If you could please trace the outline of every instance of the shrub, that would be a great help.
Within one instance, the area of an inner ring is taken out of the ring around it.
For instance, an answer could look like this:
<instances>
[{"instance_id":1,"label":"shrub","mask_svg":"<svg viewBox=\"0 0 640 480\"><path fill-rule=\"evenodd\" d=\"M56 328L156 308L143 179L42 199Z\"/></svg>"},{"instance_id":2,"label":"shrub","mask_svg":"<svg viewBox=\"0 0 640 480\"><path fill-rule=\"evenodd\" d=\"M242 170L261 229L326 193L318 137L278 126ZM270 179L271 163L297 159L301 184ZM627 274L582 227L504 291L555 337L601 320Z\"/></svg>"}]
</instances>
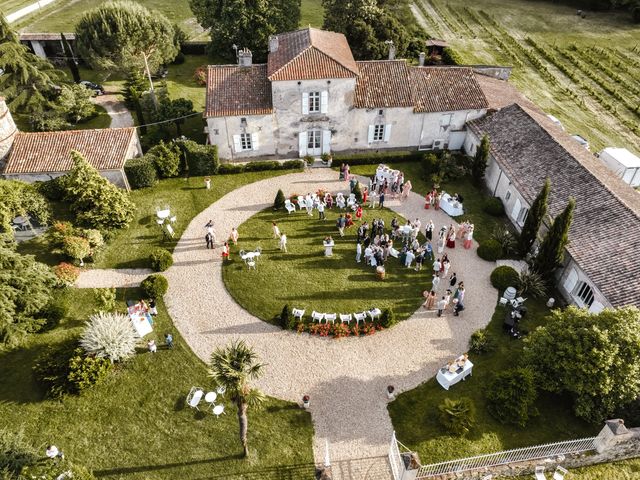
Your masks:
<instances>
[{"instance_id":1,"label":"shrub","mask_svg":"<svg viewBox=\"0 0 640 480\"><path fill-rule=\"evenodd\" d=\"M148 154L152 156L152 160L159 176L163 178L175 177L180 174L181 150L175 143L166 143L160 140L160 143L150 149Z\"/></svg>"},{"instance_id":2,"label":"shrub","mask_svg":"<svg viewBox=\"0 0 640 480\"><path fill-rule=\"evenodd\" d=\"M167 291L168 287L168 282L166 278L162 275L158 274L153 274L145 278L141 283L141 287L146 296L150 298L162 298Z\"/></svg>"},{"instance_id":3,"label":"shrub","mask_svg":"<svg viewBox=\"0 0 640 480\"><path fill-rule=\"evenodd\" d=\"M242 164L235 164L225 163L227 164L223 164L219 165L218 170L218 174L236 174L243 173L244 171L244 165Z\"/></svg>"},{"instance_id":4,"label":"shrub","mask_svg":"<svg viewBox=\"0 0 640 480\"><path fill-rule=\"evenodd\" d=\"M438 406L440 423L448 431L456 435L462 436L469 432L471 428L475 425L475 406L472 399L464 396L454 400L447 398Z\"/></svg>"},{"instance_id":5,"label":"shrub","mask_svg":"<svg viewBox=\"0 0 640 480\"><path fill-rule=\"evenodd\" d=\"M521 294L527 294L537 298L545 296L547 291L546 283L541 275L533 271L524 271L520 273L518 280L518 289Z\"/></svg>"},{"instance_id":6,"label":"shrub","mask_svg":"<svg viewBox=\"0 0 640 480\"><path fill-rule=\"evenodd\" d=\"M39 357L36 360L33 367L34 379L44 388L46 396L50 398L59 398L68 393L72 393L72 389L68 380L69 364L77 349L77 343L72 341L50 347Z\"/></svg>"},{"instance_id":7,"label":"shrub","mask_svg":"<svg viewBox=\"0 0 640 480\"><path fill-rule=\"evenodd\" d=\"M505 212L504 205L499 197L491 197L484 200L483 206L483 211L493 216L498 217L502 216Z\"/></svg>"},{"instance_id":8,"label":"shrub","mask_svg":"<svg viewBox=\"0 0 640 480\"><path fill-rule=\"evenodd\" d=\"M178 143L184 152L188 171L190 176L197 176L212 175L216 173L219 167L217 148L215 145L203 145L191 140L185 140Z\"/></svg>"},{"instance_id":9,"label":"shrub","mask_svg":"<svg viewBox=\"0 0 640 480\"><path fill-rule=\"evenodd\" d=\"M525 427L529 419L537 414L534 404L537 398L537 393L534 378L534 373L528 368L514 368L496 374L487 389L487 406L489 413L501 423L517 425L521 427Z\"/></svg>"},{"instance_id":10,"label":"shrub","mask_svg":"<svg viewBox=\"0 0 640 480\"><path fill-rule=\"evenodd\" d=\"M70 360L68 366L68 381L74 392L80 394L85 390L101 382L108 374L113 364L106 358L95 356L87 356L81 348L77 348Z\"/></svg>"},{"instance_id":11,"label":"shrub","mask_svg":"<svg viewBox=\"0 0 640 480\"><path fill-rule=\"evenodd\" d=\"M491 283L499 292L503 292L507 287L513 286L517 286L519 282L519 275L516 270L509 266L504 265L498 267L493 270L490 276Z\"/></svg>"},{"instance_id":12,"label":"shrub","mask_svg":"<svg viewBox=\"0 0 640 480\"><path fill-rule=\"evenodd\" d=\"M112 312L116 310L116 290L113 286L109 288L94 288L93 291L96 297L96 305L95 312Z\"/></svg>"},{"instance_id":13,"label":"shrub","mask_svg":"<svg viewBox=\"0 0 640 480\"><path fill-rule=\"evenodd\" d=\"M155 248L151 253L149 259L151 268L157 272L161 272L166 270L173 265L173 258L171 252L163 248Z\"/></svg>"},{"instance_id":14,"label":"shrub","mask_svg":"<svg viewBox=\"0 0 640 480\"><path fill-rule=\"evenodd\" d=\"M397 324L397 320L395 316L394 312L392 308L388 308L390 309L385 309L382 314L380 320L380 325L385 328L389 328Z\"/></svg>"},{"instance_id":15,"label":"shrub","mask_svg":"<svg viewBox=\"0 0 640 480\"><path fill-rule=\"evenodd\" d=\"M505 227L501 227L493 231L490 237L495 240L502 246L502 250L504 254L510 254L515 252L517 244L514 236L512 232Z\"/></svg>"},{"instance_id":16,"label":"shrub","mask_svg":"<svg viewBox=\"0 0 640 480\"><path fill-rule=\"evenodd\" d=\"M423 153L414 151L393 151L395 152L375 153L367 153L344 155L334 155L333 162L335 164L347 163L352 166L359 165L367 165L383 163L412 162L420 161L423 157Z\"/></svg>"},{"instance_id":17,"label":"shrub","mask_svg":"<svg viewBox=\"0 0 640 480\"><path fill-rule=\"evenodd\" d=\"M502 247L496 240L490 239L480 245L477 250L477 254L483 259L489 261L494 261L502 256Z\"/></svg>"},{"instance_id":18,"label":"shrub","mask_svg":"<svg viewBox=\"0 0 640 480\"><path fill-rule=\"evenodd\" d=\"M353 191L353 192L355 196L356 203L360 205L362 204L363 197L362 196L362 189L360 184L357 180L354 186Z\"/></svg>"},{"instance_id":19,"label":"shrub","mask_svg":"<svg viewBox=\"0 0 640 480\"><path fill-rule=\"evenodd\" d=\"M495 348L495 342L493 337L486 328L475 331L471 336L469 343L469 350L474 353L479 354L487 353L491 351Z\"/></svg>"},{"instance_id":20,"label":"shrub","mask_svg":"<svg viewBox=\"0 0 640 480\"><path fill-rule=\"evenodd\" d=\"M156 168L153 163L151 158L146 156L138 158L134 158L126 161L124 169L131 188L136 189L150 187L154 186L157 182Z\"/></svg>"},{"instance_id":21,"label":"shrub","mask_svg":"<svg viewBox=\"0 0 640 480\"><path fill-rule=\"evenodd\" d=\"M341 322L332 325L331 330L332 335L333 335L335 339L347 337L349 336L351 332L348 326L344 324Z\"/></svg>"},{"instance_id":22,"label":"shrub","mask_svg":"<svg viewBox=\"0 0 640 480\"><path fill-rule=\"evenodd\" d=\"M36 183L37 188L40 193L49 200L58 201L62 199L64 195L64 184L65 176L59 176L50 180Z\"/></svg>"},{"instance_id":23,"label":"shrub","mask_svg":"<svg viewBox=\"0 0 640 480\"><path fill-rule=\"evenodd\" d=\"M281 189L279 189L274 200L274 210L279 210L284 208L285 200L284 194Z\"/></svg>"},{"instance_id":24,"label":"shrub","mask_svg":"<svg viewBox=\"0 0 640 480\"><path fill-rule=\"evenodd\" d=\"M89 241L84 238L77 236L70 236L63 239L63 250L66 255L70 257L80 261L80 265L83 266L83 260L90 255L91 251Z\"/></svg>"},{"instance_id":25,"label":"shrub","mask_svg":"<svg viewBox=\"0 0 640 480\"><path fill-rule=\"evenodd\" d=\"M253 171L281 170L281 164L276 161L255 161L247 163L244 167L244 171L250 172Z\"/></svg>"},{"instance_id":26,"label":"shrub","mask_svg":"<svg viewBox=\"0 0 640 480\"><path fill-rule=\"evenodd\" d=\"M328 163L332 160L332 158L331 154L327 153L323 153L320 157L323 163L327 164Z\"/></svg>"},{"instance_id":27,"label":"shrub","mask_svg":"<svg viewBox=\"0 0 640 480\"><path fill-rule=\"evenodd\" d=\"M282 163L282 169L286 170L289 169L299 169L304 168L304 161L300 160L288 160Z\"/></svg>"},{"instance_id":28,"label":"shrub","mask_svg":"<svg viewBox=\"0 0 640 480\"><path fill-rule=\"evenodd\" d=\"M90 316L80 340L80 345L88 354L109 359L112 362L121 361L128 358L134 354L137 340L135 331L128 316L120 313L110 313L100 312Z\"/></svg>"},{"instance_id":29,"label":"shrub","mask_svg":"<svg viewBox=\"0 0 640 480\"><path fill-rule=\"evenodd\" d=\"M285 305L279 317L280 326L286 330L296 330L296 320L291 311L288 305Z\"/></svg>"},{"instance_id":30,"label":"shrub","mask_svg":"<svg viewBox=\"0 0 640 480\"><path fill-rule=\"evenodd\" d=\"M444 47L442 55L442 60L444 64L449 65L464 65L464 61L457 52L450 47Z\"/></svg>"},{"instance_id":31,"label":"shrub","mask_svg":"<svg viewBox=\"0 0 640 480\"><path fill-rule=\"evenodd\" d=\"M194 72L193 79L195 80L198 85L205 86L207 82L207 69L208 69L207 65L202 65L198 67L197 67L195 71Z\"/></svg>"},{"instance_id":32,"label":"shrub","mask_svg":"<svg viewBox=\"0 0 640 480\"><path fill-rule=\"evenodd\" d=\"M89 243L90 247L92 251L90 256L93 256L95 250L103 246L105 242L103 236L99 230L93 229L84 229L79 232L79 236L85 238Z\"/></svg>"},{"instance_id":33,"label":"shrub","mask_svg":"<svg viewBox=\"0 0 640 480\"><path fill-rule=\"evenodd\" d=\"M303 158L304 162L309 166L313 165L313 164L315 160L313 156L311 155L305 155Z\"/></svg>"},{"instance_id":34,"label":"shrub","mask_svg":"<svg viewBox=\"0 0 640 480\"><path fill-rule=\"evenodd\" d=\"M80 272L79 268L69 263L63 262L53 268L53 272L58 280L58 286L72 286L75 282L79 276Z\"/></svg>"},{"instance_id":35,"label":"shrub","mask_svg":"<svg viewBox=\"0 0 640 480\"><path fill-rule=\"evenodd\" d=\"M25 466L35 463L41 456L31 444L26 440L23 430L17 430L15 427L5 428L0 428L0 475L4 479L10 480L17 479L19 474Z\"/></svg>"}]
</instances>

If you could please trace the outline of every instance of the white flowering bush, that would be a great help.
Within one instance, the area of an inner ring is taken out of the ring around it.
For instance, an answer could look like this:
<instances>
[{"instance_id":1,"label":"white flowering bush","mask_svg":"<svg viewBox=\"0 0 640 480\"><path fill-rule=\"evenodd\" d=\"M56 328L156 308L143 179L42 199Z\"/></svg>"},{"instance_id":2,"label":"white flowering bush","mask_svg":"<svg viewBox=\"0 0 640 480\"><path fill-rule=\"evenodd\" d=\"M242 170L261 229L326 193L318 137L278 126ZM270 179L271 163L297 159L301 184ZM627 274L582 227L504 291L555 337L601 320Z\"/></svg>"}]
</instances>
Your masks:
<instances>
[{"instance_id":1,"label":"white flowering bush","mask_svg":"<svg viewBox=\"0 0 640 480\"><path fill-rule=\"evenodd\" d=\"M128 316L120 313L113 313L99 312L90 316L80 340L81 347L89 354L107 358L113 362L121 361L132 356L135 352L135 348L137 341L137 334L134 329Z\"/></svg>"}]
</instances>

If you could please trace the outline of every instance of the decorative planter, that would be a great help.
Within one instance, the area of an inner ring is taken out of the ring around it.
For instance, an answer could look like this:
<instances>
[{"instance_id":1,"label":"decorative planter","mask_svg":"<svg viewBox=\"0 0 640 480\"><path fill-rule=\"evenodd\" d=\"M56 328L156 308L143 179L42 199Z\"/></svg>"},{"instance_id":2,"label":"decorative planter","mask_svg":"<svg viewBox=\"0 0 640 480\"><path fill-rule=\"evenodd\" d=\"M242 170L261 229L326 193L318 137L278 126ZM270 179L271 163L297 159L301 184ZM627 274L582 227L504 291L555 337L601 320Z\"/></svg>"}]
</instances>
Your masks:
<instances>
[{"instance_id":1,"label":"decorative planter","mask_svg":"<svg viewBox=\"0 0 640 480\"><path fill-rule=\"evenodd\" d=\"M387 388L387 396L390 400L394 399L395 395L394 393L395 389L393 386L389 385Z\"/></svg>"},{"instance_id":2,"label":"decorative planter","mask_svg":"<svg viewBox=\"0 0 640 480\"><path fill-rule=\"evenodd\" d=\"M303 407L306 409L308 409L310 405L310 398L308 395L304 395L303 398Z\"/></svg>"}]
</instances>

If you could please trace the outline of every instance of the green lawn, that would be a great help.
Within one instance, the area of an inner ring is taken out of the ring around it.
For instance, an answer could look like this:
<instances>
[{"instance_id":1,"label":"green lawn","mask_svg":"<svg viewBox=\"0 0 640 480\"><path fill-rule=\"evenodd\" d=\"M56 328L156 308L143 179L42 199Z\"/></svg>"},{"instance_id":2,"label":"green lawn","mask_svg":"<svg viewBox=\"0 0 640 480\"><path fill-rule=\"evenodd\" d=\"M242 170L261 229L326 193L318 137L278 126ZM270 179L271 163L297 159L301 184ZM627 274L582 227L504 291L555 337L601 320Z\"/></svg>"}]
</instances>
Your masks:
<instances>
[{"instance_id":1,"label":"green lawn","mask_svg":"<svg viewBox=\"0 0 640 480\"><path fill-rule=\"evenodd\" d=\"M331 313L352 313L375 307L382 309L392 307L400 320L411 316L423 301L422 293L430 284L430 262L425 262L425 268L419 272L400 265L399 260L390 257L386 263L387 277L384 282L377 280L374 269L355 262L356 229L359 223L345 230L345 237L340 238L335 223L340 211L334 209L326 211L326 221L319 220L316 212L312 218L304 212L297 211L290 215L282 211L274 212L270 209L260 212L239 227L239 246L232 248L231 259L223 266L223 279L228 291L243 308L266 321L273 321L274 316L280 313L285 303L294 308L304 308L309 314L314 310ZM236 253L241 249L249 251L259 246L263 249L256 271L249 270ZM371 225L373 218L384 218L387 233L394 213L386 209L365 209L363 217ZM272 238L271 226L273 221L277 222L281 230L288 237L288 253L282 253L278 248L278 241ZM322 242L327 235L334 237L335 245L332 258L325 257ZM407 222L401 217L397 217L402 225ZM401 247L400 242L394 242L397 249Z\"/></svg>"},{"instance_id":2,"label":"green lawn","mask_svg":"<svg viewBox=\"0 0 640 480\"><path fill-rule=\"evenodd\" d=\"M323 21L324 10L322 6L321 0L301 0L301 14L300 25L302 28L309 26L320 28L322 27Z\"/></svg>"},{"instance_id":3,"label":"green lawn","mask_svg":"<svg viewBox=\"0 0 640 480\"><path fill-rule=\"evenodd\" d=\"M0 10L6 15L13 13L33 3L33 0L4 0L0 6Z\"/></svg>"},{"instance_id":4,"label":"green lawn","mask_svg":"<svg viewBox=\"0 0 640 480\"><path fill-rule=\"evenodd\" d=\"M427 464L520 447L585 437L595 435L601 429L600 425L589 425L578 419L572 414L571 401L567 398L542 394L536 405L540 412L524 429L500 424L486 411L485 391L493 374L518 365L523 341L511 338L501 331L506 309L498 306L488 328L496 340L497 349L493 352L481 355L469 354L474 363L473 376L445 391L433 378L415 389L400 395L397 400L389 404L389 411L398 439L407 446L418 451L422 464ZM446 397L454 399L464 396L473 399L477 409L477 425L465 439L447 434L438 422L438 406ZM525 305L529 310L527 315L521 322L521 332L531 331L544 322L543 316L549 311L543 303L530 298Z\"/></svg>"},{"instance_id":5,"label":"green lawn","mask_svg":"<svg viewBox=\"0 0 640 480\"><path fill-rule=\"evenodd\" d=\"M489 239L495 230L510 225L506 217L494 217L489 215L482 210L483 200L487 198L488 193L482 191L473 184L470 177L463 177L456 180L442 183L441 188L452 194L456 192L463 196L465 214L463 218L468 219L475 224L474 239L480 243ZM432 185L423 179L421 162L404 162L402 163L394 163L393 167L403 172L406 180L410 180L412 184L412 191L424 195L431 190ZM361 175L373 176L378 165L359 165L350 168L351 173Z\"/></svg>"},{"instance_id":6,"label":"green lawn","mask_svg":"<svg viewBox=\"0 0 640 480\"><path fill-rule=\"evenodd\" d=\"M263 409L249 411L249 433L250 459L241 459L242 449L238 440L238 425L234 409L228 398L222 400L227 412L219 418L190 409L184 403L191 386L212 388L205 365L194 355L174 328L163 304L159 301L159 314L154 320L154 332L144 339L153 338L162 346L165 332L172 332L176 347L169 351L160 346L156 354L147 353L143 343L135 357L112 372L105 382L92 388L81 396L70 396L61 401L46 400L31 372L34 361L47 347L78 337L84 322L95 306L93 291L72 289L65 292L72 309L71 315L52 331L31 336L25 345L16 351L0 353L0 418L14 430L24 430L27 438L44 453L45 445L53 442L63 450L68 458L94 470L98 478L115 479L231 478L260 479L298 478L296 474L309 479L313 472L311 442L313 431L310 415L293 404L269 398ZM118 309L125 310L124 300L139 298L139 291L118 290Z\"/></svg>"},{"instance_id":7,"label":"green lawn","mask_svg":"<svg viewBox=\"0 0 640 480\"><path fill-rule=\"evenodd\" d=\"M159 246L172 250L191 219L213 202L242 185L282 174L291 173L291 171L277 171L273 172L254 172L235 175L217 175L212 177L212 190L205 190L203 177L164 179L154 187L131 191L131 198L136 205L135 216L128 229L117 232L100 253L93 266L97 268L137 268L148 267L148 257L152 249ZM19 252L35 255L38 260L50 264L57 264L65 258L50 253L50 248L43 236L19 244ZM155 207L168 205L178 218L174 227L175 235L173 240L165 241L155 219ZM56 204L54 210L56 218L69 219L69 214L64 204Z\"/></svg>"},{"instance_id":8,"label":"green lawn","mask_svg":"<svg viewBox=\"0 0 640 480\"><path fill-rule=\"evenodd\" d=\"M427 30L434 36L447 39L462 57L463 61L470 64L497 64L514 66L511 81L528 97L548 113L553 114L561 120L568 132L580 134L592 144L592 151L598 151L607 146L624 146L640 154L640 137L629 129L628 125L637 125L638 117L609 93L581 72L566 58L559 54L560 62L577 73L580 81L614 107L606 108L583 86L570 79L550 62L532 50L524 38L528 36L543 45L544 51L553 51L554 47L566 48L571 43L595 53L594 58L623 77L620 84L594 62L583 55L578 55L589 67L596 77L620 91L625 99L637 106L639 100L633 89L637 84L638 70L625 61L618 65L620 47L640 44L640 27L632 23L628 12L587 12L584 19L576 15L576 8L547 1L513 0L480 0L471 4L464 0L416 0L415 2L428 16ZM530 51L550 73L552 80L525 55L522 49ZM481 16L480 10L489 13L506 33L499 32ZM606 54L594 52L593 47L602 47ZM567 95L565 88L576 96Z\"/></svg>"}]
</instances>

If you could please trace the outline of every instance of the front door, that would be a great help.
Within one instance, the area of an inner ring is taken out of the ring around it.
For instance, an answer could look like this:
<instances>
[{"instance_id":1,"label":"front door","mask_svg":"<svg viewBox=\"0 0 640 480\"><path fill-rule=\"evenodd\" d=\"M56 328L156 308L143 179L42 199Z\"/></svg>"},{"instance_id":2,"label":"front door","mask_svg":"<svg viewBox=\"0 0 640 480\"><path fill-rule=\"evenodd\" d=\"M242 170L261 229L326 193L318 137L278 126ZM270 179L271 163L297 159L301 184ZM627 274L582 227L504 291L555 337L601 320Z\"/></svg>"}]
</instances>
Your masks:
<instances>
[{"instance_id":1,"label":"front door","mask_svg":"<svg viewBox=\"0 0 640 480\"><path fill-rule=\"evenodd\" d=\"M322 130L308 130L307 147L307 155L317 156L322 153Z\"/></svg>"}]
</instances>

